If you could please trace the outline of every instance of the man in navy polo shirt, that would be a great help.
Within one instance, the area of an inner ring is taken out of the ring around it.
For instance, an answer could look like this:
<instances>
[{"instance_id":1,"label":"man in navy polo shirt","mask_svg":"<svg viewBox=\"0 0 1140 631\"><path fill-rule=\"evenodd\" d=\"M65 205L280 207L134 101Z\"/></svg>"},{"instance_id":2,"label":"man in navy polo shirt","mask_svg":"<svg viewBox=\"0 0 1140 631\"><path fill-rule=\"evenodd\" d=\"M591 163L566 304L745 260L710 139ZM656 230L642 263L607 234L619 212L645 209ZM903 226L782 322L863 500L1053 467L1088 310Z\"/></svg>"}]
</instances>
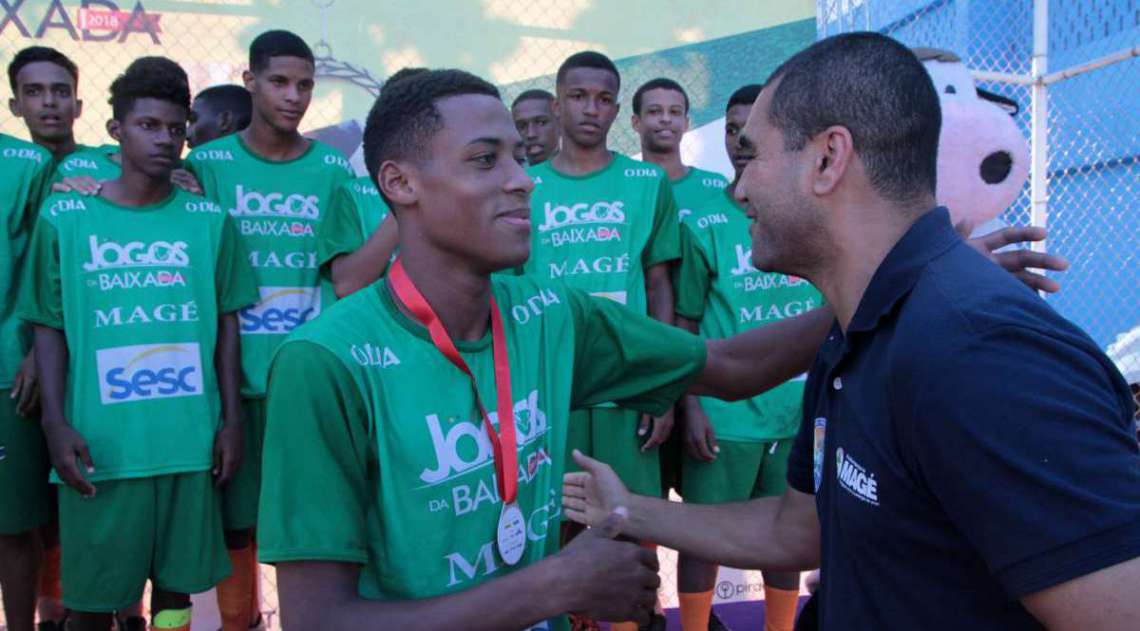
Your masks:
<instances>
[{"instance_id":1,"label":"man in navy polo shirt","mask_svg":"<svg viewBox=\"0 0 1140 631\"><path fill-rule=\"evenodd\" d=\"M756 149L735 193L753 219L753 262L759 269L803 276L823 291L838 320L809 373L803 421L789 461L789 487L784 496L730 505L683 505L629 494L606 465L576 455L586 472L567 475L564 504L568 517L590 524L611 507L625 506L630 516L622 532L725 565L778 570L808 569L822 562L821 629L1140 629L1140 600L1132 595L1140 579L1140 456L1131 428L1131 395L1120 374L1090 338L957 237L945 209L933 208L940 112L934 88L913 54L894 40L867 32L826 38L792 58L773 74L752 111L740 142Z\"/></svg>"}]
</instances>

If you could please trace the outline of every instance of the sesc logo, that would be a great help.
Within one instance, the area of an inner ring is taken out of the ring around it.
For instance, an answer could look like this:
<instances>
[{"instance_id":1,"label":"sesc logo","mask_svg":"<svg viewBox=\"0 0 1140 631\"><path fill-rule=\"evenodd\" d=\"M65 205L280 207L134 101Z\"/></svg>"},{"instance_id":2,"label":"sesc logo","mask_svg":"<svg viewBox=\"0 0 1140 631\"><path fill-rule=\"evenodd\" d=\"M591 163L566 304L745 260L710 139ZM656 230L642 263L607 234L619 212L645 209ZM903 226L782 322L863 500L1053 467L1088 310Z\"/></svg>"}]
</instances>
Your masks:
<instances>
[{"instance_id":1,"label":"sesc logo","mask_svg":"<svg viewBox=\"0 0 1140 631\"><path fill-rule=\"evenodd\" d=\"M82 265L86 271L95 271L105 269L166 266L175 267L188 267L190 262L186 251L187 243L183 241L168 242L159 240L148 244L140 241L133 241L122 245L113 241L99 242L97 235L90 235L89 241L91 261Z\"/></svg>"},{"instance_id":2,"label":"sesc logo","mask_svg":"<svg viewBox=\"0 0 1140 631\"><path fill-rule=\"evenodd\" d=\"M287 196L281 193L273 192L263 194L256 191L246 191L242 185L237 185L235 196L235 208L230 211L232 215L242 217L254 217L271 216L301 219L318 219L320 215L319 200L317 196L297 194L291 194Z\"/></svg>"},{"instance_id":3,"label":"sesc logo","mask_svg":"<svg viewBox=\"0 0 1140 631\"><path fill-rule=\"evenodd\" d=\"M538 227L540 233L573 225L579 225L605 223L623 223L626 218L623 208L623 202L619 201L610 202L600 201L593 204L579 203L568 205L559 205L546 202L544 208L544 223Z\"/></svg>"},{"instance_id":4,"label":"sesc logo","mask_svg":"<svg viewBox=\"0 0 1140 631\"><path fill-rule=\"evenodd\" d=\"M97 350L96 355L97 368L100 381L100 398L104 405L143 400L199 395L203 394L201 361L199 343L170 343L126 346Z\"/></svg>"},{"instance_id":5,"label":"sesc logo","mask_svg":"<svg viewBox=\"0 0 1140 631\"><path fill-rule=\"evenodd\" d=\"M292 331L301 324L318 316L321 308L321 291L319 287L259 287L261 301L253 306L238 311L241 324L241 335L253 334L283 335Z\"/></svg>"}]
</instances>

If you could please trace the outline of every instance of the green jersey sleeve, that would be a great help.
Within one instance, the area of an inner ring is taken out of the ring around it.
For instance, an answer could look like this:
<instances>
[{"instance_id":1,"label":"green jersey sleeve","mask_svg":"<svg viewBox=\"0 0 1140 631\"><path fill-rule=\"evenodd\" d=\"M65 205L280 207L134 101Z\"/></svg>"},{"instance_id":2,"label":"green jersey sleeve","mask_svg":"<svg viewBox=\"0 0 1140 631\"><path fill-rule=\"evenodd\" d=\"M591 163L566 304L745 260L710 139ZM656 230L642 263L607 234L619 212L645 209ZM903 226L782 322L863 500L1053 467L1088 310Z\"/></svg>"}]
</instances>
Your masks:
<instances>
[{"instance_id":1,"label":"green jersey sleeve","mask_svg":"<svg viewBox=\"0 0 1140 631\"><path fill-rule=\"evenodd\" d=\"M268 383L267 414L258 530L259 559L265 562L308 561L335 561L365 564L368 560L366 519L370 497L367 479L370 439L365 420L368 416L364 401L347 369L326 349L307 341L291 341L281 346L272 362Z\"/></svg>"},{"instance_id":2,"label":"green jersey sleeve","mask_svg":"<svg viewBox=\"0 0 1140 631\"><path fill-rule=\"evenodd\" d=\"M674 260L680 257L680 244L678 210L671 186L666 177L660 177L654 212L653 226L648 245L643 254L643 262L645 269L657 264Z\"/></svg>"},{"instance_id":3,"label":"green jersey sleeve","mask_svg":"<svg viewBox=\"0 0 1140 631\"><path fill-rule=\"evenodd\" d=\"M703 318L713 271L707 252L687 224L681 224L680 229L681 257L680 262L674 269L675 313L691 320L699 321Z\"/></svg>"},{"instance_id":4,"label":"green jersey sleeve","mask_svg":"<svg viewBox=\"0 0 1140 631\"><path fill-rule=\"evenodd\" d=\"M704 368L706 357L705 342L692 334L636 313L621 304L606 299L592 297L578 290L567 289L575 327L573 384L571 398L572 407L581 408L612 401L622 407L660 415L685 393L692 382Z\"/></svg>"},{"instance_id":5,"label":"green jersey sleeve","mask_svg":"<svg viewBox=\"0 0 1140 631\"><path fill-rule=\"evenodd\" d=\"M218 314L231 313L258 302L259 294L255 275L233 219L227 213L224 217L216 268L215 284L217 289L218 303Z\"/></svg>"},{"instance_id":6,"label":"green jersey sleeve","mask_svg":"<svg viewBox=\"0 0 1140 631\"><path fill-rule=\"evenodd\" d=\"M18 313L21 320L62 330L64 326L64 315L60 269L59 244L58 232L55 226L42 219L37 222L28 248L18 302Z\"/></svg>"},{"instance_id":7,"label":"green jersey sleeve","mask_svg":"<svg viewBox=\"0 0 1140 631\"><path fill-rule=\"evenodd\" d=\"M317 227L316 232L317 263L322 274L327 278L331 278L330 262L337 256L354 252L364 244L365 236L361 232L356 205L347 184L342 184L335 192L327 214Z\"/></svg>"}]
</instances>

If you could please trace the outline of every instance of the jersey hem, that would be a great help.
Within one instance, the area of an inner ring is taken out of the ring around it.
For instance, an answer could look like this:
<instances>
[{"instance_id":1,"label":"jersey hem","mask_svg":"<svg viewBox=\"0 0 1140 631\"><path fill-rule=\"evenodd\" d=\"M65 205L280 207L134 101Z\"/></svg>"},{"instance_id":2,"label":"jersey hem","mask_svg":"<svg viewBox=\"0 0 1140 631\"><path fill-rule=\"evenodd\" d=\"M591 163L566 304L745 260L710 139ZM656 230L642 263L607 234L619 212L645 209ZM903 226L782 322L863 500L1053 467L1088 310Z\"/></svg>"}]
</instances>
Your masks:
<instances>
[{"instance_id":1,"label":"jersey hem","mask_svg":"<svg viewBox=\"0 0 1140 631\"><path fill-rule=\"evenodd\" d=\"M258 547L258 562L273 564L283 562L318 561L347 562L366 565L369 561L367 551L359 550L336 550L301 548L287 548L279 550L268 550Z\"/></svg>"},{"instance_id":2,"label":"jersey hem","mask_svg":"<svg viewBox=\"0 0 1140 631\"><path fill-rule=\"evenodd\" d=\"M211 470L212 463L204 464L175 464L155 469L135 470L122 470L85 476L86 480L92 483L156 477L188 473L199 473ZM64 484L53 467L50 477L50 482L54 484ZM96 472L99 466L96 462Z\"/></svg>"},{"instance_id":3,"label":"jersey hem","mask_svg":"<svg viewBox=\"0 0 1140 631\"><path fill-rule=\"evenodd\" d=\"M1131 522L1062 545L1012 565L997 574L998 579L1012 596L1019 598L1140 556L1140 517L1134 517Z\"/></svg>"}]
</instances>

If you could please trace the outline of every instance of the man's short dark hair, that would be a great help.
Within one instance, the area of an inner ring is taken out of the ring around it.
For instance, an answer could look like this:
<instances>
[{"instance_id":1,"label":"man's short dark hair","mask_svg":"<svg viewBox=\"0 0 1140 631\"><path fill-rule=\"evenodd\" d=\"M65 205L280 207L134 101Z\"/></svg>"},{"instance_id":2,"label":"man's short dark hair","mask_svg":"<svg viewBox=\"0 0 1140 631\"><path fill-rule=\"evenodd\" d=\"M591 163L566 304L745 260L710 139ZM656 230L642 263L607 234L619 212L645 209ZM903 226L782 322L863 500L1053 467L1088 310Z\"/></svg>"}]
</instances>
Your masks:
<instances>
[{"instance_id":1,"label":"man's short dark hair","mask_svg":"<svg viewBox=\"0 0 1140 631\"><path fill-rule=\"evenodd\" d=\"M430 69L425 67L404 67L397 71L387 78L381 89L383 89L390 85L403 79L430 71Z\"/></svg>"},{"instance_id":2,"label":"man's short dark hair","mask_svg":"<svg viewBox=\"0 0 1140 631\"><path fill-rule=\"evenodd\" d=\"M162 100L184 107L189 111L191 100L187 75L179 64L165 57L150 56L138 58L120 75L111 83L109 100L115 120L122 121L138 99L148 98Z\"/></svg>"},{"instance_id":3,"label":"man's short dark hair","mask_svg":"<svg viewBox=\"0 0 1140 631\"><path fill-rule=\"evenodd\" d=\"M17 77L20 71L27 65L38 62L45 62L52 63L61 67L70 75L76 87L78 86L79 75L77 66L70 58L53 48L41 46L30 46L19 51L13 58L8 66L8 72L9 84L14 95L17 90Z\"/></svg>"},{"instance_id":4,"label":"man's short dark hair","mask_svg":"<svg viewBox=\"0 0 1140 631\"><path fill-rule=\"evenodd\" d=\"M271 30L258 35L250 45L249 54L249 65L251 72L257 73L268 67L271 57L297 57L315 64L315 59L311 49L300 36L285 30Z\"/></svg>"},{"instance_id":5,"label":"man's short dark hair","mask_svg":"<svg viewBox=\"0 0 1140 631\"><path fill-rule=\"evenodd\" d=\"M754 104L763 88L763 84L749 84L737 89L730 97L726 106L726 112L733 107L739 105L745 105L750 106Z\"/></svg>"},{"instance_id":6,"label":"man's short dark hair","mask_svg":"<svg viewBox=\"0 0 1140 631\"><path fill-rule=\"evenodd\" d=\"M562 85L569 71L580 68L594 68L609 71L614 75L620 89L620 74L611 59L602 53L594 51L582 51L569 56L560 66L556 75L556 85Z\"/></svg>"},{"instance_id":7,"label":"man's short dark hair","mask_svg":"<svg viewBox=\"0 0 1140 631\"><path fill-rule=\"evenodd\" d=\"M831 126L843 126L850 131L856 153L866 166L870 181L879 194L893 201L910 201L921 195L933 195L936 187L936 165L941 116L939 100L929 75L911 50L895 40L877 33L857 32L828 37L798 53L775 70L767 84L771 87L777 80L768 115L769 122L783 133L785 149L801 150L810 139Z\"/></svg>"},{"instance_id":8,"label":"man's short dark hair","mask_svg":"<svg viewBox=\"0 0 1140 631\"><path fill-rule=\"evenodd\" d=\"M690 105L689 98L686 92L680 84L669 78L660 77L651 80L640 86L634 94L632 99L633 113L639 115L641 114L641 106L643 97L646 92L656 89L663 89L680 93L683 96L685 112L687 115Z\"/></svg>"},{"instance_id":9,"label":"man's short dark hair","mask_svg":"<svg viewBox=\"0 0 1140 631\"><path fill-rule=\"evenodd\" d=\"M252 106L250 93L243 86L232 84L224 84L210 87L200 91L193 100L206 103L210 111L217 113L230 112L234 118L235 129L243 129L249 125L251 121Z\"/></svg>"},{"instance_id":10,"label":"man's short dark hair","mask_svg":"<svg viewBox=\"0 0 1140 631\"><path fill-rule=\"evenodd\" d=\"M541 89L528 89L517 96L512 103L511 107L512 109L516 107L522 102L530 100L543 100L549 102L555 100L555 96L548 91Z\"/></svg>"},{"instance_id":11,"label":"man's short dark hair","mask_svg":"<svg viewBox=\"0 0 1140 631\"><path fill-rule=\"evenodd\" d=\"M438 100L449 97L473 94L501 98L498 89L486 80L465 71L455 69L429 70L386 85L369 112L363 135L363 150L367 170L372 179L376 182L380 165L387 160L396 160L420 156L434 134L443 127L442 117L436 105Z\"/></svg>"}]
</instances>

